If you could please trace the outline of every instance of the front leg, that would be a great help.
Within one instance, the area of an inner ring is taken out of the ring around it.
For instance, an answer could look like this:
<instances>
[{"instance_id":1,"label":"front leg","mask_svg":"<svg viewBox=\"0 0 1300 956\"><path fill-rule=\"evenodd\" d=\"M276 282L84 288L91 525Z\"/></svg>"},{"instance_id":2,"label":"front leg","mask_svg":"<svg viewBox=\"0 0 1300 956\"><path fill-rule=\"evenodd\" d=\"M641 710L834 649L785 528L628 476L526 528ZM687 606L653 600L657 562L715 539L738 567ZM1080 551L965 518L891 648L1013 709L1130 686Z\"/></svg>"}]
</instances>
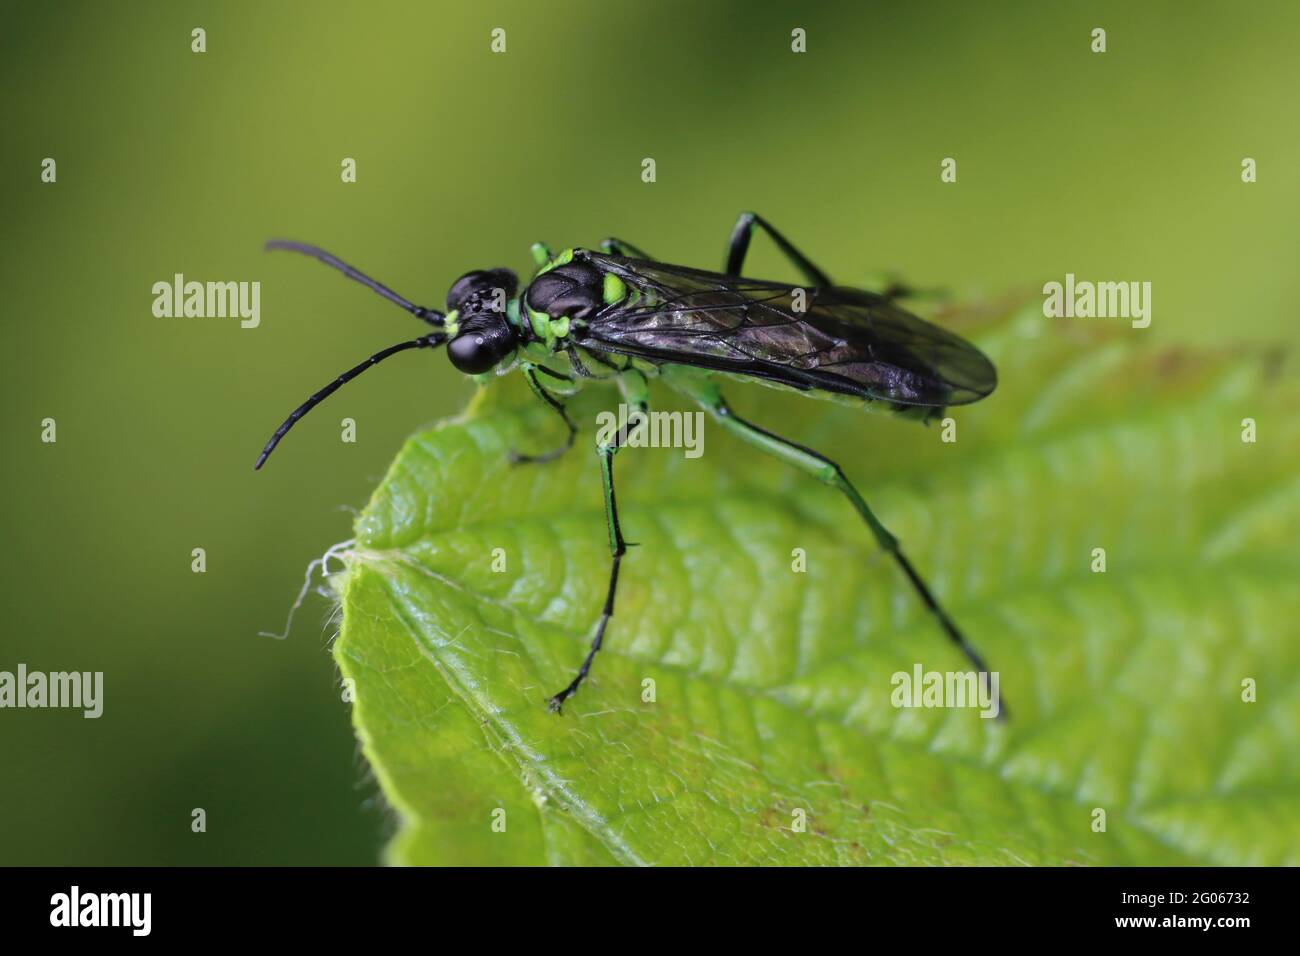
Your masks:
<instances>
[{"instance_id":1,"label":"front leg","mask_svg":"<svg viewBox=\"0 0 1300 956\"><path fill-rule=\"evenodd\" d=\"M523 374L534 394L556 412L562 419L567 429L566 439L561 446L548 452L535 455L525 455L513 449L510 453L511 464L545 463L559 458L574 445L577 429L567 412L564 404L547 391L538 378L538 371L545 367L526 364L523 368ZM544 370L554 376L560 374L548 369Z\"/></svg>"},{"instance_id":2,"label":"front leg","mask_svg":"<svg viewBox=\"0 0 1300 956\"><path fill-rule=\"evenodd\" d=\"M597 452L600 461L605 512L611 557L611 568L606 600L588 652L577 674L567 687L549 699L550 711L559 713L565 701L575 693L586 678L596 655L602 647L604 635L614 610L621 561L629 545L623 537L617 509L612 466L613 457L627 442L629 436L641 423L648 409L648 390L644 376L631 371L620 377L620 386L627 401L642 414L636 421L630 421L616 432L609 441L598 445Z\"/></svg>"},{"instance_id":3,"label":"front leg","mask_svg":"<svg viewBox=\"0 0 1300 956\"><path fill-rule=\"evenodd\" d=\"M598 374L589 369L580 355L577 346L570 345L565 351L571 367L578 378L593 380L606 380L613 378L615 374L622 371L620 367L614 364L598 352L587 352L589 358L612 371L608 374Z\"/></svg>"}]
</instances>

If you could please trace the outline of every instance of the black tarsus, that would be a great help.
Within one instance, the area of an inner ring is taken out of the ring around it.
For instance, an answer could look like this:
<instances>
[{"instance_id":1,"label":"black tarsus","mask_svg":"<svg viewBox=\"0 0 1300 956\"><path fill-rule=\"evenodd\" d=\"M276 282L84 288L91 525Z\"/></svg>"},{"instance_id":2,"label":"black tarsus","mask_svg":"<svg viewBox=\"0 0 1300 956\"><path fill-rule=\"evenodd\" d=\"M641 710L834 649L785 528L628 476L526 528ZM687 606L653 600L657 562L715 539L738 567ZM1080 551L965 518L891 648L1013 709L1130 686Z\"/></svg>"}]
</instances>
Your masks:
<instances>
[{"instance_id":1,"label":"black tarsus","mask_svg":"<svg viewBox=\"0 0 1300 956\"><path fill-rule=\"evenodd\" d=\"M313 408L340 387L353 379L372 366L399 352L415 348L436 347L447 340L447 336L441 332L435 332L407 342L400 343L380 351L342 374L332 382L309 397L305 402L292 412L273 434L256 461L254 470L260 469L271 453L289 430Z\"/></svg>"},{"instance_id":2,"label":"black tarsus","mask_svg":"<svg viewBox=\"0 0 1300 956\"><path fill-rule=\"evenodd\" d=\"M548 707L552 713L559 713L565 701L575 693L588 675L594 658L601 648L604 634L614 611L615 598L621 562L629 546L623 537L617 511L613 474L613 456L628 439L633 423L629 422L615 435L610 444L599 447L598 452L602 459L602 480L608 470L608 516L611 532L611 570L605 605L588 652L575 678L561 691L549 698ZM644 414L646 410L643 405L638 407Z\"/></svg>"}]
</instances>

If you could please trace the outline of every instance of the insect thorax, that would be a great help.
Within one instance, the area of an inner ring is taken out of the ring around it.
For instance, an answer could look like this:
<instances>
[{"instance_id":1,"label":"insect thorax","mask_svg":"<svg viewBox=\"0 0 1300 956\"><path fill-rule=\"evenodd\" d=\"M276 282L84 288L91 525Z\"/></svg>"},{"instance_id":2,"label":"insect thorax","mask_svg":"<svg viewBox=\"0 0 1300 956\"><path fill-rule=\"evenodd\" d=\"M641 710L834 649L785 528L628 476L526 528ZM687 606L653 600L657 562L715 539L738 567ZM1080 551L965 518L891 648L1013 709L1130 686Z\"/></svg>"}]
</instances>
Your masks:
<instances>
[{"instance_id":1,"label":"insect thorax","mask_svg":"<svg viewBox=\"0 0 1300 956\"><path fill-rule=\"evenodd\" d=\"M629 293L621 277L601 268L587 258L582 249L567 249L549 261L540 269L522 295L522 312L527 318L532 334L557 349L574 328L579 328L604 308L622 301Z\"/></svg>"}]
</instances>

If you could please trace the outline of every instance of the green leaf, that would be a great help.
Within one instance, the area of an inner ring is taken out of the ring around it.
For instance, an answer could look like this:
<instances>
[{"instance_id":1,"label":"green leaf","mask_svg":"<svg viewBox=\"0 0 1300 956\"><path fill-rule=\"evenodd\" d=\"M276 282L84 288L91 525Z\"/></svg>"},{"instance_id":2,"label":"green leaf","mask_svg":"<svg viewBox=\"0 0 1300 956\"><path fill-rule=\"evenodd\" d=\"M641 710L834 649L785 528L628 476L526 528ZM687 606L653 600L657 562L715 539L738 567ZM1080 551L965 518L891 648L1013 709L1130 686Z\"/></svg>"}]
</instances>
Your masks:
<instances>
[{"instance_id":1,"label":"green leaf","mask_svg":"<svg viewBox=\"0 0 1300 956\"><path fill-rule=\"evenodd\" d=\"M1000 676L1010 721L982 720L975 709L897 709L889 702L895 672L967 669L840 495L706 424L704 456L688 461L680 449L625 449L614 462L620 510L631 549L623 565L616 613L589 682L557 717L544 704L577 670L605 597L609 559L593 433L596 412L617 406L617 391L591 386L570 406L584 430L574 451L552 464L510 467L509 450L541 451L562 439L560 422L513 377L483 390L464 416L411 438L361 517L340 578L344 622L335 658L355 687L354 721L367 758L401 822L388 859L411 864L989 864L1300 864L1300 588L1296 588L1300 523L1296 387L1256 357L1157 351L1127 325L1099 335L1100 320L1045 320L1036 306L1004 318L955 313L940 321L973 336L999 365L1001 387L987 402L953 411L958 441L944 444L939 429L754 386L727 387L740 414L837 458ZM1257 421L1258 442L1241 441L1245 417ZM792 549L806 551L807 573L792 571ZM1242 701L1244 679L1257 681L1258 702ZM656 408L685 408L657 387ZM1106 572L1092 571L1094 548L1106 549ZM655 702L642 702L644 680L655 681ZM1096 808L1106 811L1105 832L1093 830Z\"/></svg>"}]
</instances>

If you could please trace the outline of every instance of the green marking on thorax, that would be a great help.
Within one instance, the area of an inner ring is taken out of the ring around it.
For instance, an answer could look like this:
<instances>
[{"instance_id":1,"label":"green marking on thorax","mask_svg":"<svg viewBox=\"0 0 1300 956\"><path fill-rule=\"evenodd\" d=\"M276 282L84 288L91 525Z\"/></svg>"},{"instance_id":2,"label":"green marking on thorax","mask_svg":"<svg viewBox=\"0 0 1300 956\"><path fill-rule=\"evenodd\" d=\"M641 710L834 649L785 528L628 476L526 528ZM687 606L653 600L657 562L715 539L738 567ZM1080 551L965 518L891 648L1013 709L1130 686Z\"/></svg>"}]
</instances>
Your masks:
<instances>
[{"instance_id":1,"label":"green marking on thorax","mask_svg":"<svg viewBox=\"0 0 1300 956\"><path fill-rule=\"evenodd\" d=\"M558 255L552 258L539 268L534 277L539 276L557 267L567 264L572 261L574 254L574 248L569 248L564 250Z\"/></svg>"},{"instance_id":2,"label":"green marking on thorax","mask_svg":"<svg viewBox=\"0 0 1300 956\"><path fill-rule=\"evenodd\" d=\"M627 295L627 286L620 277L613 273L606 272L603 279L603 299L606 305L612 305L623 300Z\"/></svg>"},{"instance_id":3,"label":"green marking on thorax","mask_svg":"<svg viewBox=\"0 0 1300 956\"><path fill-rule=\"evenodd\" d=\"M551 320L547 314L534 310L529 306L525 306L529 319L530 326L535 337L544 341L548 346L553 344L555 337L551 329Z\"/></svg>"},{"instance_id":4,"label":"green marking on thorax","mask_svg":"<svg viewBox=\"0 0 1300 956\"><path fill-rule=\"evenodd\" d=\"M569 317L553 319L545 313L534 310L525 303L524 305L533 334L544 342L550 351L554 351L558 341L566 337L571 329ZM535 243L532 247L533 256L539 267L533 278L572 261L575 250L571 248L566 249L555 256L551 256L549 248L541 243Z\"/></svg>"}]
</instances>

